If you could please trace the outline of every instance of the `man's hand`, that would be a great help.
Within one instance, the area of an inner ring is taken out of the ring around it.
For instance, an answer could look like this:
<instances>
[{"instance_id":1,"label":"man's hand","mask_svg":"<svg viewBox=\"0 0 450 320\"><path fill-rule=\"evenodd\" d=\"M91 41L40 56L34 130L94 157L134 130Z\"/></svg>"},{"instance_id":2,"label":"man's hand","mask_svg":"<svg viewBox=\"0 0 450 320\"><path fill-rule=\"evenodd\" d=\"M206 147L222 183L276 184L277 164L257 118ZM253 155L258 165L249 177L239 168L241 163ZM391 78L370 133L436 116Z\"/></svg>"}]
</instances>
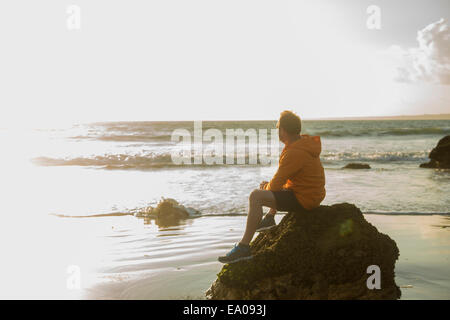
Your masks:
<instances>
[{"instance_id":1,"label":"man's hand","mask_svg":"<svg viewBox=\"0 0 450 320\"><path fill-rule=\"evenodd\" d=\"M276 209L270 208L269 212L268 213L275 215L277 211Z\"/></svg>"},{"instance_id":2,"label":"man's hand","mask_svg":"<svg viewBox=\"0 0 450 320\"><path fill-rule=\"evenodd\" d=\"M262 181L260 184L260 188L261 190L265 190L265 188L268 183L268 181Z\"/></svg>"}]
</instances>

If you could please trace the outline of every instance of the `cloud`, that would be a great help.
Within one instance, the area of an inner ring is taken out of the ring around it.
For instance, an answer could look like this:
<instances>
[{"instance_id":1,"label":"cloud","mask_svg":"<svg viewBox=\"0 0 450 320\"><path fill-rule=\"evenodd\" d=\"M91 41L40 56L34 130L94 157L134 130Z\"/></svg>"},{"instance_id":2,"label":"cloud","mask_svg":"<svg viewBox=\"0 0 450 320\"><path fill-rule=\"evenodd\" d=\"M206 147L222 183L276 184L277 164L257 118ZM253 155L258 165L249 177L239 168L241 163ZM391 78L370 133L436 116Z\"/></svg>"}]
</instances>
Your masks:
<instances>
[{"instance_id":1,"label":"cloud","mask_svg":"<svg viewBox=\"0 0 450 320\"><path fill-rule=\"evenodd\" d=\"M428 82L447 85L450 85L450 29L447 23L444 19L440 20L430 24L421 30L418 31L417 35L418 47L410 48L406 50L398 46L391 46L389 50L390 55L396 59L395 72L394 78L396 81L412 83L419 82Z\"/></svg>"}]
</instances>

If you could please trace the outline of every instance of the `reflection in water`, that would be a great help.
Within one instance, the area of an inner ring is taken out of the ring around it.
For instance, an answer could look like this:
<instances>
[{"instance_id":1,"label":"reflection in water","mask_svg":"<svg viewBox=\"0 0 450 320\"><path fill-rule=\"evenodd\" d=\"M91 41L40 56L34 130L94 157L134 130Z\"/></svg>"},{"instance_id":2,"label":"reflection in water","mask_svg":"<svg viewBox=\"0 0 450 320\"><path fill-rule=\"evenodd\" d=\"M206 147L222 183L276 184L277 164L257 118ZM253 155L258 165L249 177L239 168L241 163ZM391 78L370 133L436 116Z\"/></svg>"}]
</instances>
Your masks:
<instances>
[{"instance_id":1,"label":"reflection in water","mask_svg":"<svg viewBox=\"0 0 450 320\"><path fill-rule=\"evenodd\" d=\"M168 233L166 234L159 234L155 237L170 237L175 236L186 235L186 233Z\"/></svg>"},{"instance_id":2,"label":"reflection in water","mask_svg":"<svg viewBox=\"0 0 450 320\"><path fill-rule=\"evenodd\" d=\"M186 224L185 223L178 225L181 227L175 228L171 225L172 226L168 226L158 225L158 231L159 231L156 237L167 237L176 236L187 235L187 233L183 231L185 231Z\"/></svg>"},{"instance_id":3,"label":"reflection in water","mask_svg":"<svg viewBox=\"0 0 450 320\"><path fill-rule=\"evenodd\" d=\"M157 224L160 228L166 228L168 227L181 225L183 223L182 219L180 219L176 217L162 217L160 218L156 218L155 220L156 226Z\"/></svg>"},{"instance_id":4,"label":"reflection in water","mask_svg":"<svg viewBox=\"0 0 450 320\"><path fill-rule=\"evenodd\" d=\"M435 227L445 229L450 228L450 217L448 216L444 216L442 221L441 224L433 225L430 226Z\"/></svg>"},{"instance_id":5,"label":"reflection in water","mask_svg":"<svg viewBox=\"0 0 450 320\"><path fill-rule=\"evenodd\" d=\"M154 224L155 224L160 228L158 229L162 231L166 228L168 228L182 225L186 223L184 219L177 218L172 216L164 217L143 216L141 217L137 217L143 219L144 225L152 225L154 220ZM179 230L177 229L166 229L169 230Z\"/></svg>"}]
</instances>

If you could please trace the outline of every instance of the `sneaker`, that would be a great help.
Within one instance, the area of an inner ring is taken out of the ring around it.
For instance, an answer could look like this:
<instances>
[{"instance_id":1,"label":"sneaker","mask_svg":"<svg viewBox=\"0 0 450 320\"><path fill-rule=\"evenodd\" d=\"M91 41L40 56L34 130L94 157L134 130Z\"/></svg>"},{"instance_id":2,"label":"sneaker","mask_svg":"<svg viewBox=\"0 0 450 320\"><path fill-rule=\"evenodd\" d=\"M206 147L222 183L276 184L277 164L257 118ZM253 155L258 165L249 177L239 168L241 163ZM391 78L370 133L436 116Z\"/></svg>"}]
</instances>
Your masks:
<instances>
[{"instance_id":1,"label":"sneaker","mask_svg":"<svg viewBox=\"0 0 450 320\"><path fill-rule=\"evenodd\" d=\"M252 257L250 247L237 244L235 244L235 246L224 256L220 256L218 259L219 262L224 263L232 263L243 260L251 259Z\"/></svg>"},{"instance_id":2,"label":"sneaker","mask_svg":"<svg viewBox=\"0 0 450 320\"><path fill-rule=\"evenodd\" d=\"M267 213L262 220L256 231L257 232L265 231L272 228L277 225L276 224L275 221L274 216L273 214Z\"/></svg>"}]
</instances>

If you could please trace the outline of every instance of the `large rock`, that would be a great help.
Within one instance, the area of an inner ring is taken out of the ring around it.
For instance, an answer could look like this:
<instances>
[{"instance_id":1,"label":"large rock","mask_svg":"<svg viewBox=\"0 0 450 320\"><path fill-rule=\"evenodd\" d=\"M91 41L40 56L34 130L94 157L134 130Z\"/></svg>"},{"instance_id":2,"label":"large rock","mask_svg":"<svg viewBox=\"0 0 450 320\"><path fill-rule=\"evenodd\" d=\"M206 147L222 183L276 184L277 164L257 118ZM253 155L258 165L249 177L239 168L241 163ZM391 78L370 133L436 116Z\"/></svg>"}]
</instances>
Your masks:
<instances>
[{"instance_id":1,"label":"large rock","mask_svg":"<svg viewBox=\"0 0 450 320\"><path fill-rule=\"evenodd\" d=\"M439 140L439 141L436 147L432 149L429 155L430 161L426 163L421 164L420 167L425 168L435 168L450 169L450 134Z\"/></svg>"},{"instance_id":2,"label":"large rock","mask_svg":"<svg viewBox=\"0 0 450 320\"><path fill-rule=\"evenodd\" d=\"M224 265L217 278L205 295L210 299L398 299L401 293L394 279L394 267L400 253L395 242L388 236L379 232L374 226L367 222L359 209L352 204L343 203L330 206L322 206L309 212L295 213L287 213L277 226L264 233L260 233L251 244L253 259ZM381 289L369 289L367 285L368 278L373 274L366 269L372 265L378 265L381 271Z\"/></svg>"}]
</instances>

